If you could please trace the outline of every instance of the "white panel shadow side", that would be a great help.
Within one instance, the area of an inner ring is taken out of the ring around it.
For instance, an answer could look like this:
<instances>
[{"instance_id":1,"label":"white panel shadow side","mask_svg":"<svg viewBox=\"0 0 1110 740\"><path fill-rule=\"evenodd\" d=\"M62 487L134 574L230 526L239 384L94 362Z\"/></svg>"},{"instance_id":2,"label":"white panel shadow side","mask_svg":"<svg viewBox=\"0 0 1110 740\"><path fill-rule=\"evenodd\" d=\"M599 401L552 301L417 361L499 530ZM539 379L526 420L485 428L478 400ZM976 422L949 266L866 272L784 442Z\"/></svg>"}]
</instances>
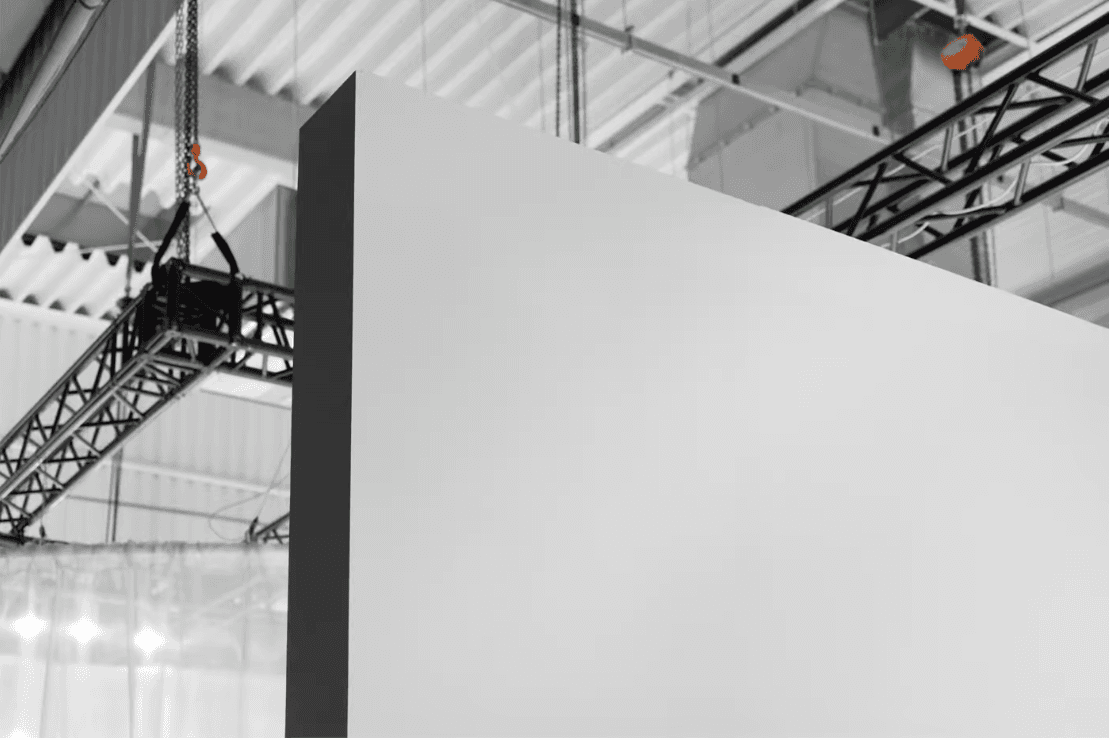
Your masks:
<instances>
[{"instance_id":1,"label":"white panel shadow side","mask_svg":"<svg viewBox=\"0 0 1110 740\"><path fill-rule=\"evenodd\" d=\"M286 718L286 737L345 737L347 733L348 659L348 605L350 465L353 194L355 157L355 78L353 74L301 128L296 221L297 280L296 389L293 399L292 422Z\"/></svg>"}]
</instances>

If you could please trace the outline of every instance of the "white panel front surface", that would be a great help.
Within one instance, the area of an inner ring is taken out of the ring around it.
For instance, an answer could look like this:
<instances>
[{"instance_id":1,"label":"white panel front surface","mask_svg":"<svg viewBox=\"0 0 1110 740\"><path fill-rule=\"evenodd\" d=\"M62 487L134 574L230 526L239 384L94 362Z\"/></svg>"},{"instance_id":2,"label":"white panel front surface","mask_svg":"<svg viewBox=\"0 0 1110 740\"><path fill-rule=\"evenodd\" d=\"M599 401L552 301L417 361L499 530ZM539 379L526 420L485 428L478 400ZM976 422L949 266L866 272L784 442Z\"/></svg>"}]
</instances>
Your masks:
<instances>
[{"instance_id":1,"label":"white panel front surface","mask_svg":"<svg viewBox=\"0 0 1110 740\"><path fill-rule=\"evenodd\" d=\"M875 247L363 74L357 80L350 613L349 735L924 735L1107 734L1108 349L1107 330Z\"/></svg>"}]
</instances>

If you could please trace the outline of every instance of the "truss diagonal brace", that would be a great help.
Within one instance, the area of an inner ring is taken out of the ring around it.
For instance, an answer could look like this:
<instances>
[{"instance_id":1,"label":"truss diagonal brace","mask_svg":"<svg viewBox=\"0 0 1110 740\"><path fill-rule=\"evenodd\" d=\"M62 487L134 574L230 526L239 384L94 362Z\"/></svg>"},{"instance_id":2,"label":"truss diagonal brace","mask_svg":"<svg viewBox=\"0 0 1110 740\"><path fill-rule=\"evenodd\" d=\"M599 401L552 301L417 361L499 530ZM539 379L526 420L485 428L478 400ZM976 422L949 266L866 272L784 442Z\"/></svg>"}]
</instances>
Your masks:
<instances>
[{"instance_id":1,"label":"truss diagonal brace","mask_svg":"<svg viewBox=\"0 0 1110 740\"><path fill-rule=\"evenodd\" d=\"M142 292L0 442L0 539L30 541L23 532L64 499L68 491L102 460L213 371L292 385L293 372L292 339L294 297L291 290L171 260ZM250 338L243 337L240 330L245 313L261 324Z\"/></svg>"}]
</instances>

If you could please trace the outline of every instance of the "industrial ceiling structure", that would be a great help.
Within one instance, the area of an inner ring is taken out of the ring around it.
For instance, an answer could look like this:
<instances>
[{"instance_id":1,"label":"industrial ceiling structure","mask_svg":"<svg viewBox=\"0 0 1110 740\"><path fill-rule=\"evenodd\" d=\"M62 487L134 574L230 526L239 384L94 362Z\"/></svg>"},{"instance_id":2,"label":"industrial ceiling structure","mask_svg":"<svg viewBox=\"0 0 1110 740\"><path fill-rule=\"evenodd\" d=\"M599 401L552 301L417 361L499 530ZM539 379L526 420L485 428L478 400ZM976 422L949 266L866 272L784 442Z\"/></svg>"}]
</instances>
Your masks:
<instances>
[{"instance_id":1,"label":"industrial ceiling structure","mask_svg":"<svg viewBox=\"0 0 1110 740\"><path fill-rule=\"evenodd\" d=\"M824 223L819 207L844 175L993 84L1005 84L1029 62L1094 23L1103 29L1045 75L1095 81L1081 151L1063 163L1039 151L1029 188L1085 157L1098 156L1106 137L1106 2L1071 0L587 0L580 4L583 145L645 167ZM152 257L175 213L175 1L21 0L0 4L0 434L8 431L117 316L130 266L134 291L150 282ZM211 226L226 235L246 275L291 288L298 128L358 68L535 130L568 137L567 13L545 0L199 0L198 48L198 132L207 175L199 187L208 213L190 213L194 263L221 268ZM128 441L121 456L103 459L41 523L48 538L76 542L105 541L115 499L118 539L199 542L242 539L252 521L276 521L288 510L289 390L218 373ZM1108 194L1105 164L1096 164L1031 206L977 227L926 259L940 266L1107 326ZM959 32L973 32L986 46L981 61L955 83L935 52ZM133 139L150 131L136 213L131 213ZM963 135L990 141L989 116L980 116ZM1053 91L1014 93L1018 104L1029 107ZM879 245L891 232L863 228L854 234ZM1015 184L1003 173L986 185L1002 193ZM125 257L132 216L135 224L133 265Z\"/></svg>"}]
</instances>

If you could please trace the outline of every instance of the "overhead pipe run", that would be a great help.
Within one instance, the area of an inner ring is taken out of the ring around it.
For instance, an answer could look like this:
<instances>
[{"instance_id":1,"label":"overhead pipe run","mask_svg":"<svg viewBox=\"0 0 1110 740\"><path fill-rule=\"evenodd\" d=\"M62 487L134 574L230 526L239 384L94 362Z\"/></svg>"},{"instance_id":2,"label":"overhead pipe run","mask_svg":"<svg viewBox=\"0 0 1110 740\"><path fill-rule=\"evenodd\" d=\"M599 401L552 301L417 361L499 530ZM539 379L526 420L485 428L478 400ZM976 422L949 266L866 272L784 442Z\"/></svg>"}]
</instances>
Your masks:
<instances>
[{"instance_id":1,"label":"overhead pipe run","mask_svg":"<svg viewBox=\"0 0 1110 740\"><path fill-rule=\"evenodd\" d=\"M616 29L583 16L580 20L579 30L587 36L700 78L705 78L743 95L801 116L814 122L872 142L891 143L892 137L878 126L865 126L856 121L839 119L809 107L799 97L792 98L778 91L756 89L742 82L739 74L674 51L636 36L630 32ZM558 11L555 6L540 0L496 0L504 5L552 23L557 23Z\"/></svg>"},{"instance_id":2,"label":"overhead pipe run","mask_svg":"<svg viewBox=\"0 0 1110 740\"><path fill-rule=\"evenodd\" d=\"M1029 39L999 26L991 22L970 14L960 14L955 6L939 0L913 0L920 6L943 14L954 19L961 18L970 26L990 34L995 37L1006 41L1018 47L1026 50L1032 55L1035 51L1034 43Z\"/></svg>"},{"instance_id":3,"label":"overhead pipe run","mask_svg":"<svg viewBox=\"0 0 1110 740\"><path fill-rule=\"evenodd\" d=\"M795 3L761 26L714 62L719 67L729 66L742 73L818 20L839 7L846 0L822 0L808 3ZM613 152L635 140L653 124L670 114L676 113L685 107L699 104L718 88L702 80L688 80L670 91L664 98L601 142L596 149L605 152Z\"/></svg>"},{"instance_id":4,"label":"overhead pipe run","mask_svg":"<svg viewBox=\"0 0 1110 740\"><path fill-rule=\"evenodd\" d=\"M92 22L102 7L100 2L95 3L87 2L73 2L65 19L55 38L51 42L51 46L21 104L18 112L0 144L0 159L5 155L20 132L25 126L53 86L78 48Z\"/></svg>"}]
</instances>

